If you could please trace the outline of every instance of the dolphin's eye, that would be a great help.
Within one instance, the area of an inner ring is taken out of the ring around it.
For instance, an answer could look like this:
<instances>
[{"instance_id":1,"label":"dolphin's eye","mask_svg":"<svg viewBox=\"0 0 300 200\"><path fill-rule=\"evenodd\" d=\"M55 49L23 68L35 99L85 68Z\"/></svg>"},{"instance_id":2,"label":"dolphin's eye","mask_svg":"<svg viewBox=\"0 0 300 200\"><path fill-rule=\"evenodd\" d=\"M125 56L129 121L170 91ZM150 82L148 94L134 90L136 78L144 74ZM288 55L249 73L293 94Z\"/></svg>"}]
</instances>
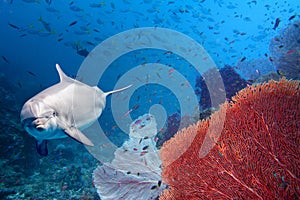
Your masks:
<instances>
[{"instance_id":1,"label":"dolphin's eye","mask_svg":"<svg viewBox=\"0 0 300 200\"><path fill-rule=\"evenodd\" d=\"M56 115L57 117L57 114L54 110L52 114L54 118Z\"/></svg>"}]
</instances>

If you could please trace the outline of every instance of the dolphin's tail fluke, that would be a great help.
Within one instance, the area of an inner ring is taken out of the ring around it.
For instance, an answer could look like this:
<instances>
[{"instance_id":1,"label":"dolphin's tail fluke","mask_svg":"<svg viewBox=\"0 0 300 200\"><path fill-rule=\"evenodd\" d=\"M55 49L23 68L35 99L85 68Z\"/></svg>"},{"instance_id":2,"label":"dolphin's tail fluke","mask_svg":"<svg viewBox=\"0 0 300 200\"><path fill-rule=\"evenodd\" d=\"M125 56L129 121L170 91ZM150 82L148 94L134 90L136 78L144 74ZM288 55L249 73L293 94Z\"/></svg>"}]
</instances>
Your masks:
<instances>
[{"instance_id":1,"label":"dolphin's tail fluke","mask_svg":"<svg viewBox=\"0 0 300 200\"><path fill-rule=\"evenodd\" d=\"M129 85L123 88L119 89L104 93L104 95L105 97L111 94L118 92L120 92L127 89L131 87L133 85Z\"/></svg>"}]
</instances>

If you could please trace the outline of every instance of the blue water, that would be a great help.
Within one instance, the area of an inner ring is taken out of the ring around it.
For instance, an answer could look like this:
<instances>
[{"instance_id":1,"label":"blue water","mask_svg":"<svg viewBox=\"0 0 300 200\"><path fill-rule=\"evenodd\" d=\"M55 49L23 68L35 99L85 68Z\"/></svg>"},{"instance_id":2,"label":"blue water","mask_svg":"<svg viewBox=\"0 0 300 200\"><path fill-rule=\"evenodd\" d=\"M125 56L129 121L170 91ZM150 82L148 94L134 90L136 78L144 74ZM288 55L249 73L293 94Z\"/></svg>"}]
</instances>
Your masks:
<instances>
[{"instance_id":1,"label":"blue water","mask_svg":"<svg viewBox=\"0 0 300 200\"><path fill-rule=\"evenodd\" d=\"M177 1L151 0L136 1L122 0L107 1L50 0L0 0L0 60L1 86L7 91L1 101L2 114L13 115L13 120L18 124L19 111L25 101L40 91L58 82L59 78L54 65L58 62L66 74L88 84L91 80L79 72L86 59L96 59L98 69L105 68L101 77L96 77L98 87L105 91L113 90L118 81L125 77L125 84L140 84L130 96L121 96L117 103L128 101L124 110L116 111L117 117L111 112L115 105L112 98L108 97L107 106L99 121L105 133L115 145L120 146L128 137L118 122L127 117L134 119L148 112L153 105L159 105L164 108L159 129L163 133L167 128L166 118L175 113L188 114L194 118L194 111L198 114L207 108L201 102L200 97L194 94L197 104L191 104L191 108L185 108L181 105L190 101L190 97L178 97L177 94L189 89L201 91L197 85L197 77L202 76L194 65L182 55L175 54L172 50L188 48L178 41L178 46L172 47L165 43L166 49L145 48L141 49L133 49L127 53L114 58L108 66L104 66L104 60L111 55L93 55L93 49L104 42L127 31L147 28L162 28L180 33L183 38L190 38L203 47L208 55L200 55L199 59L212 61L219 70L227 66L231 66L239 78L241 87L232 89L226 97L230 98L238 90L270 73L278 73L278 69L272 62L272 55L269 48L270 41L281 33L288 26L299 19L300 5L297 0L278 1L256 0L241 1L205 0ZM128 75L130 70L134 70L138 66L145 66L150 63L161 64L161 68L144 68L142 74ZM123 42L112 40L112 47L117 49L130 48L124 44L135 46L134 42L127 44L125 35ZM50 159L42 162L56 161L60 163L60 167L65 167L68 163L61 162L56 150ZM29 149L33 150L33 160L39 160L34 166L40 169L39 158L34 150L34 143ZM3 154L6 160L11 152L6 148L12 148L3 146ZM29 136L22 135L21 140L28 142L35 141ZM95 167L96 160L89 158L90 170ZM7 188L6 179L1 176L1 187ZM164 42L163 34L153 35L159 41ZM229 80L236 76L227 75L224 70L223 79ZM23 182L13 180L15 187L21 187ZM86 149L79 150L82 154L81 158L86 157ZM67 145L77 145L76 141L68 140ZM175 79L177 72L183 79ZM15 107L12 112L6 108L11 106ZM175 87L160 84L168 82ZM22 165L18 162L10 164L17 166ZM8 120L2 123L12 125ZM136 43L143 40L141 35ZM229 88L230 83L226 83L225 88ZM14 137L18 137L18 133L13 133ZM17 144L12 144L14 148L18 148ZM14 103L7 103L7 99ZM280 20L278 25L275 20ZM45 168L50 166L45 164Z\"/></svg>"},{"instance_id":2,"label":"blue water","mask_svg":"<svg viewBox=\"0 0 300 200\"><path fill-rule=\"evenodd\" d=\"M42 0L38 3L26 3L26 1L5 1L1 2L1 54L9 60L9 64L3 63L2 71L25 85L31 77L27 75L26 70L33 71L37 76L35 80L43 85L48 85L54 83L56 74L54 67L55 63L60 63L68 74L76 74L77 70L84 58L76 53L77 52L66 44L78 42L90 51L94 46L85 43L90 42L96 44L117 33L137 27L164 27L184 33L202 44L220 68L225 64L236 65L239 59L245 56L249 59L261 57L268 52L268 41L275 36L279 29L288 23L289 17L299 12L299 4L296 0L288 1L244 1L238 2L216 1L192 1L188 3L171 1L139 1L132 3L125 1L103 1L103 6L95 9L89 5L98 1L54 1L49 5ZM48 23L53 32L49 33L38 19L41 18ZM273 30L274 23L278 16L281 20L278 29ZM8 23L18 26L20 31L10 27ZM79 7L82 11L72 11L71 7ZM77 24L70 27L69 23L77 20ZM242 36L235 31L247 33ZM95 33L94 28L100 31ZM224 38L228 38L228 43ZM18 70L18 74L13 73ZM56 41L61 38L60 42Z\"/></svg>"}]
</instances>

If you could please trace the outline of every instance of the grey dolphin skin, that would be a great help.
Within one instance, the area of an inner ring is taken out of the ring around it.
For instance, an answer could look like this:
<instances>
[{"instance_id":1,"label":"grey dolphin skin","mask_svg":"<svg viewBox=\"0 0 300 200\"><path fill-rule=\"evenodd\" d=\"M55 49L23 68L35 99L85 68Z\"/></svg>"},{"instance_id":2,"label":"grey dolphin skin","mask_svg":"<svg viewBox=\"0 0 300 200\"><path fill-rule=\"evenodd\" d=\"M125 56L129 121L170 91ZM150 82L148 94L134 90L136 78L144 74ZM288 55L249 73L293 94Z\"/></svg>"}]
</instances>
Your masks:
<instances>
[{"instance_id":1,"label":"grey dolphin skin","mask_svg":"<svg viewBox=\"0 0 300 200\"><path fill-rule=\"evenodd\" d=\"M89 126L98 119L105 107L107 96L113 93L122 91L132 86L130 85L123 88L105 93L96 86L92 87L69 77L65 75L58 64L55 65L60 78L60 82L44 90L28 100L23 106L20 116L23 127L29 134L36 138L37 142L36 144L37 150L40 155L45 156L48 154L47 145L48 140L64 138L69 136L82 143L89 146L95 146L81 131Z\"/></svg>"}]
</instances>

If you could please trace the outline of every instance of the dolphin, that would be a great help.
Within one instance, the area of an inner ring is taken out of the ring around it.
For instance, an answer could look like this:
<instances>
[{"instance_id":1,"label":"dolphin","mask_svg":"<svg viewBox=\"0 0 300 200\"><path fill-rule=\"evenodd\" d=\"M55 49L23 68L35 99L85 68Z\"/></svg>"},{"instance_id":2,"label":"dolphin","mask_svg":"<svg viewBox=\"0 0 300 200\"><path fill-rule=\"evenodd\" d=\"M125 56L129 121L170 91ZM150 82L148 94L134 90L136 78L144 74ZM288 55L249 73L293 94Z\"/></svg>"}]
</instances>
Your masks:
<instances>
[{"instance_id":1,"label":"dolphin","mask_svg":"<svg viewBox=\"0 0 300 200\"><path fill-rule=\"evenodd\" d=\"M47 145L48 140L64 138L69 136L82 143L89 146L95 146L81 131L89 126L97 120L105 107L107 96L113 93L122 91L132 86L130 85L120 89L108 92L104 92L96 86L92 87L69 77L63 72L58 64L55 65L60 78L60 82L42 91L25 102L22 108L20 116L22 125L26 131L36 139L36 143L37 151L40 155L45 156L48 154Z\"/></svg>"}]
</instances>

